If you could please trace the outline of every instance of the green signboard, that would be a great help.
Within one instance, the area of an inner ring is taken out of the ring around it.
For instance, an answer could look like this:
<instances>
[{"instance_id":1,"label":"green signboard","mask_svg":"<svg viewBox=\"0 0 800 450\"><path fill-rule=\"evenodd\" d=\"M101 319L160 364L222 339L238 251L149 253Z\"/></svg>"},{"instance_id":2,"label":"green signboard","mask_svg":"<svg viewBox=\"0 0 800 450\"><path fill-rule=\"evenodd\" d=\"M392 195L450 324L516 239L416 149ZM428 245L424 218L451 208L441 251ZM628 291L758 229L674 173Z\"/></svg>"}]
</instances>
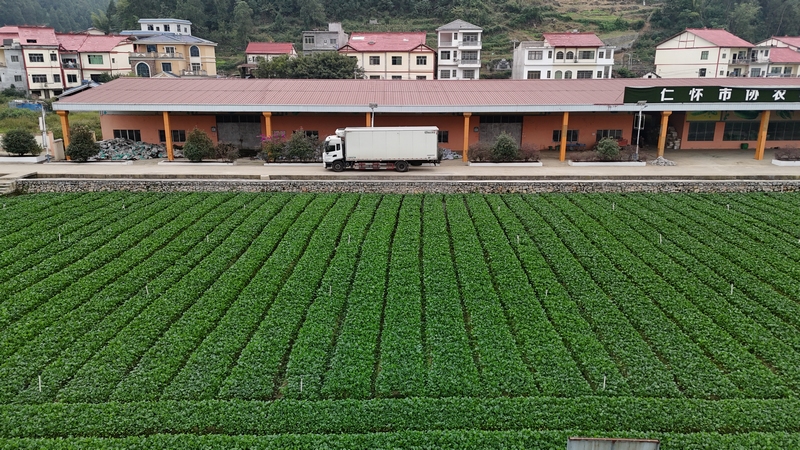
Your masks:
<instances>
[{"instance_id":1,"label":"green signboard","mask_svg":"<svg viewBox=\"0 0 800 450\"><path fill-rule=\"evenodd\" d=\"M703 86L699 87L683 86L674 86L670 87L626 87L624 94L624 104L634 104L641 101L663 104L676 103L784 103L800 102L800 88L750 88L715 86Z\"/></svg>"}]
</instances>

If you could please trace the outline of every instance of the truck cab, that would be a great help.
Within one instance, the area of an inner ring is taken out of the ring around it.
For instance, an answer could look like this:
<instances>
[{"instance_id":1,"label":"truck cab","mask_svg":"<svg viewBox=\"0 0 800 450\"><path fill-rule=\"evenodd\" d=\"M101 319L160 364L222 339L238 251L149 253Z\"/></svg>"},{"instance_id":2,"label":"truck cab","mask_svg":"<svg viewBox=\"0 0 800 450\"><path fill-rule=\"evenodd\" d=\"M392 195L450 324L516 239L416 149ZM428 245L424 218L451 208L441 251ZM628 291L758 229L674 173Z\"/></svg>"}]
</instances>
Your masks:
<instances>
[{"instance_id":1,"label":"truck cab","mask_svg":"<svg viewBox=\"0 0 800 450\"><path fill-rule=\"evenodd\" d=\"M340 160L342 163L342 170L344 167L343 163L345 159L344 148L344 144L341 137L337 135L331 135L326 137L324 142L323 163L323 168L332 168L333 163ZM338 171L336 167L333 171Z\"/></svg>"}]
</instances>

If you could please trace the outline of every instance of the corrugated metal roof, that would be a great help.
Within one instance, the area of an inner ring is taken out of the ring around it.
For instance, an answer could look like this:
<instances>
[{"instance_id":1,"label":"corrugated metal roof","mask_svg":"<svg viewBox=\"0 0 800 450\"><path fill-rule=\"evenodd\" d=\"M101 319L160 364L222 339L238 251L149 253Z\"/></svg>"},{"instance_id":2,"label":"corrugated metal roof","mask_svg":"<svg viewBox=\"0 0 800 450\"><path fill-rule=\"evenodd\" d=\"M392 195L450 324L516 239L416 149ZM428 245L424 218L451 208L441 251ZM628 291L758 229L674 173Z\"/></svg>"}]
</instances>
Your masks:
<instances>
[{"instance_id":1,"label":"corrugated metal roof","mask_svg":"<svg viewBox=\"0 0 800 450\"><path fill-rule=\"evenodd\" d=\"M79 34L59 34L56 35L59 44L67 51L74 52L110 52L119 44L128 41L127 37L119 35L101 35Z\"/></svg>"},{"instance_id":2,"label":"corrugated metal roof","mask_svg":"<svg viewBox=\"0 0 800 450\"><path fill-rule=\"evenodd\" d=\"M795 64L800 63L800 52L791 49L786 47L770 48L769 59L771 63L791 63Z\"/></svg>"},{"instance_id":3,"label":"corrugated metal roof","mask_svg":"<svg viewBox=\"0 0 800 450\"><path fill-rule=\"evenodd\" d=\"M752 43L740 38L725 30L721 29L699 29L687 28L686 31L696 35L713 44L719 47L755 47Z\"/></svg>"},{"instance_id":4,"label":"corrugated metal roof","mask_svg":"<svg viewBox=\"0 0 800 450\"><path fill-rule=\"evenodd\" d=\"M30 27L18 26L18 33L21 46L58 46L58 42L53 28L41 27Z\"/></svg>"},{"instance_id":5,"label":"corrugated metal roof","mask_svg":"<svg viewBox=\"0 0 800 450\"><path fill-rule=\"evenodd\" d=\"M800 78L675 79L590 79L560 80L301 80L275 79L161 79L124 77L56 102L53 108L61 110L245 112L271 111L276 112L369 112L369 103L378 103L378 112L499 112L582 111L629 111L633 106L622 104L625 86L693 86L762 87L800 88ZM675 105L647 105L652 110L667 110ZM800 110L800 104L793 102L790 106ZM753 108L765 108L756 104Z\"/></svg>"},{"instance_id":6,"label":"corrugated metal roof","mask_svg":"<svg viewBox=\"0 0 800 450\"><path fill-rule=\"evenodd\" d=\"M772 39L774 39L784 43L788 45L796 47L800 47L800 37L794 36L773 36Z\"/></svg>"},{"instance_id":7,"label":"corrugated metal roof","mask_svg":"<svg viewBox=\"0 0 800 450\"><path fill-rule=\"evenodd\" d=\"M365 52L400 51L409 51L426 44L426 33L422 32L410 32L406 33L392 32L386 32L384 33L377 32L373 33L352 33L346 46L351 47L354 51Z\"/></svg>"},{"instance_id":8,"label":"corrugated metal roof","mask_svg":"<svg viewBox=\"0 0 800 450\"><path fill-rule=\"evenodd\" d=\"M294 53L294 48L292 43L264 42L249 42L245 52L247 54L290 54Z\"/></svg>"},{"instance_id":9,"label":"corrugated metal roof","mask_svg":"<svg viewBox=\"0 0 800 450\"><path fill-rule=\"evenodd\" d=\"M601 47L605 46L605 43L597 37L597 35L593 33L543 33L544 40L552 47Z\"/></svg>"}]
</instances>

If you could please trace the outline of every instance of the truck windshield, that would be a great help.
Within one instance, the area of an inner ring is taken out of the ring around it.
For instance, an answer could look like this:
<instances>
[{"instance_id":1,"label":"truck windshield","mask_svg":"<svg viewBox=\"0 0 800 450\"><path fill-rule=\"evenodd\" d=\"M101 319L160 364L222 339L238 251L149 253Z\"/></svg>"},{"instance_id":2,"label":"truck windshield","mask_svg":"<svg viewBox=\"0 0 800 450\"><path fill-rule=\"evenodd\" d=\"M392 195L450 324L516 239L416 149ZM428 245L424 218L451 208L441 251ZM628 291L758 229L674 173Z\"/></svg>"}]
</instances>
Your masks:
<instances>
[{"instance_id":1,"label":"truck windshield","mask_svg":"<svg viewBox=\"0 0 800 450\"><path fill-rule=\"evenodd\" d=\"M327 152L331 152L336 150L336 145L334 144L326 144L324 151Z\"/></svg>"}]
</instances>

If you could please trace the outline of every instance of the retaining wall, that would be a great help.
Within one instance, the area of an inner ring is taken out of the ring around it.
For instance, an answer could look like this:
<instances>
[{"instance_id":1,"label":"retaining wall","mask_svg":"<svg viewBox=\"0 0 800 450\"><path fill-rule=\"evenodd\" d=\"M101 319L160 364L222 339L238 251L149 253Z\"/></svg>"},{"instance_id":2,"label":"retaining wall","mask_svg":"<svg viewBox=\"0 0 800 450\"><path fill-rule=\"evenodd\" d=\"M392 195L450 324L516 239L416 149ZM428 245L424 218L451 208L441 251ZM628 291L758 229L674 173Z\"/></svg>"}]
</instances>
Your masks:
<instances>
[{"instance_id":1,"label":"retaining wall","mask_svg":"<svg viewBox=\"0 0 800 450\"><path fill-rule=\"evenodd\" d=\"M16 193L25 193L106 191L157 192L300 192L327 193L395 193L399 194L438 193L603 193L645 192L652 193L700 193L787 192L800 191L800 180L663 180L653 181L631 180L576 180L522 181L399 181L395 180L379 181L318 181L310 180L272 181L250 180L146 180L124 179L38 179L33 178L16 180Z\"/></svg>"}]
</instances>

